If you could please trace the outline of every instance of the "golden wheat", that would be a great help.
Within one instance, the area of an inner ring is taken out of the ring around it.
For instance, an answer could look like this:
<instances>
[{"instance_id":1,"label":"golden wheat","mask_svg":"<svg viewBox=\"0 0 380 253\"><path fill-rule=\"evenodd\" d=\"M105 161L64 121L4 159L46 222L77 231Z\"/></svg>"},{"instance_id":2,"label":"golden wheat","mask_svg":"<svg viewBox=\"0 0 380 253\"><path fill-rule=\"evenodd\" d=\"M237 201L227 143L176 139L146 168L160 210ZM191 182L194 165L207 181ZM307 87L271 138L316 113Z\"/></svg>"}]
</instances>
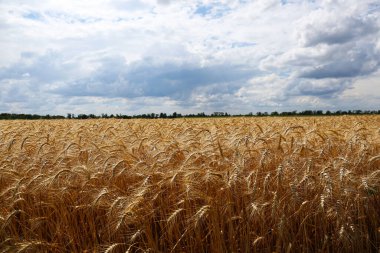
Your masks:
<instances>
[{"instance_id":1,"label":"golden wheat","mask_svg":"<svg viewBox=\"0 0 380 253\"><path fill-rule=\"evenodd\" d=\"M0 121L0 252L274 252L377 252L380 246L380 116L348 116L347 117L261 118L118 120Z\"/></svg>"}]
</instances>

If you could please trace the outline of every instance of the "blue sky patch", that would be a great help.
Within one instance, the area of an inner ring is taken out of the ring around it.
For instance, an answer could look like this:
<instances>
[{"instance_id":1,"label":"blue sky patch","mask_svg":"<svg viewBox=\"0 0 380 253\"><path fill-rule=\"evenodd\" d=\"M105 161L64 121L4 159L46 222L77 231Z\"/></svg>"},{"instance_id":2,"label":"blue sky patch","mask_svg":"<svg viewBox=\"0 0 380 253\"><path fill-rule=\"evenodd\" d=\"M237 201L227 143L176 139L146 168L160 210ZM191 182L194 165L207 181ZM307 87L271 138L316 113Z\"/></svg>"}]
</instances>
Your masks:
<instances>
[{"instance_id":1,"label":"blue sky patch","mask_svg":"<svg viewBox=\"0 0 380 253\"><path fill-rule=\"evenodd\" d=\"M40 21L44 18L43 17L39 12L33 11L29 11L29 12L23 15L23 18L33 20Z\"/></svg>"},{"instance_id":2,"label":"blue sky patch","mask_svg":"<svg viewBox=\"0 0 380 253\"><path fill-rule=\"evenodd\" d=\"M221 4L217 3L219 4L199 5L198 5L194 12L194 14L204 17L219 18L220 18L231 12L232 9L227 5Z\"/></svg>"},{"instance_id":3,"label":"blue sky patch","mask_svg":"<svg viewBox=\"0 0 380 253\"><path fill-rule=\"evenodd\" d=\"M212 5L199 5L195 11L194 13L198 15L205 16L210 14L213 8Z\"/></svg>"},{"instance_id":4,"label":"blue sky patch","mask_svg":"<svg viewBox=\"0 0 380 253\"><path fill-rule=\"evenodd\" d=\"M231 44L231 48L237 48L250 47L256 45L256 43L250 42L235 42Z\"/></svg>"}]
</instances>

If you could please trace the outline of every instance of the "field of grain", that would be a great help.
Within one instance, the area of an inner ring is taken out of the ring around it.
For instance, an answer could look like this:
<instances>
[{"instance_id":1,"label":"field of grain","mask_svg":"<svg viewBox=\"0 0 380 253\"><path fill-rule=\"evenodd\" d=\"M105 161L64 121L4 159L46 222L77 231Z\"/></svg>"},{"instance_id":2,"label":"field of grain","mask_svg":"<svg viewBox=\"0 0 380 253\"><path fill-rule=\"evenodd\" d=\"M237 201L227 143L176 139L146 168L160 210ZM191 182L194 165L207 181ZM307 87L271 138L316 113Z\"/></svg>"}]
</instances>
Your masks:
<instances>
[{"instance_id":1,"label":"field of grain","mask_svg":"<svg viewBox=\"0 0 380 253\"><path fill-rule=\"evenodd\" d=\"M380 246L380 116L344 116L340 117L181 119L153 120L102 120L0 121L0 252L274 252L377 252Z\"/></svg>"}]
</instances>

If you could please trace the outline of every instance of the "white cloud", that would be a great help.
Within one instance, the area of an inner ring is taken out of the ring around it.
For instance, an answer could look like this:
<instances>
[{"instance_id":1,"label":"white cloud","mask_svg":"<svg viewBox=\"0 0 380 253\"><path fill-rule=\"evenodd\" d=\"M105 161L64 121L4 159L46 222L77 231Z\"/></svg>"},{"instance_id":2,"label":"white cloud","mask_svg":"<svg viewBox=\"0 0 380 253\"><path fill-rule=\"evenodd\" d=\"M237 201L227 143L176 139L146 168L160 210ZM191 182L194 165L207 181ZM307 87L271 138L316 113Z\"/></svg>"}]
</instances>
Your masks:
<instances>
[{"instance_id":1,"label":"white cloud","mask_svg":"<svg viewBox=\"0 0 380 253\"><path fill-rule=\"evenodd\" d=\"M21 112L66 113L65 109L82 113L103 112L114 113L120 109L126 113L173 110L187 112L229 110L236 113L259 110L287 110L291 108L301 110L308 107L346 107L349 100L356 101L357 97L348 96L347 92L360 80L372 78L379 80L376 74L380 65L380 9L376 7L377 1L276 1L200 0L192 1L146 0L44 1L16 1L0 2L0 85L1 91L0 110ZM380 101L373 96L370 101L376 106ZM43 106L40 102L42 97L48 97Z\"/></svg>"}]
</instances>

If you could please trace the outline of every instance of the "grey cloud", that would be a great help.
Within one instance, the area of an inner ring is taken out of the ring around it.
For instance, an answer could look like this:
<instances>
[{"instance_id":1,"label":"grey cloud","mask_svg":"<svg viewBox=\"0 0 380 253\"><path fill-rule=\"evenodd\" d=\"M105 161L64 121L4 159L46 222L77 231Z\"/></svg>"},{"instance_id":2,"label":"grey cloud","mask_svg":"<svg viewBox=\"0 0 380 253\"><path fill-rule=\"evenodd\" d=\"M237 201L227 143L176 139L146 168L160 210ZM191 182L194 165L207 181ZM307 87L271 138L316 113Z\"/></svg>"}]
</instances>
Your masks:
<instances>
[{"instance_id":1,"label":"grey cloud","mask_svg":"<svg viewBox=\"0 0 380 253\"><path fill-rule=\"evenodd\" d=\"M375 71L378 66L378 62L372 62L368 64L368 67L363 65L363 61L361 62L343 62L339 63L335 62L322 65L309 70L304 71L299 77L306 78L313 78L317 79L330 78L338 78L355 77L368 74Z\"/></svg>"},{"instance_id":2,"label":"grey cloud","mask_svg":"<svg viewBox=\"0 0 380 253\"><path fill-rule=\"evenodd\" d=\"M157 0L157 3L163 5L168 5L173 1L171 0Z\"/></svg>"},{"instance_id":3,"label":"grey cloud","mask_svg":"<svg viewBox=\"0 0 380 253\"><path fill-rule=\"evenodd\" d=\"M51 82L64 79L70 76L70 72L75 71L77 66L72 63L69 64L65 62L61 55L55 52L51 51L41 56L39 56L30 52L25 52L21 53L21 59L17 63L5 68L0 68L0 79L20 79L26 74L32 78L37 82L44 83Z\"/></svg>"},{"instance_id":4,"label":"grey cloud","mask_svg":"<svg viewBox=\"0 0 380 253\"><path fill-rule=\"evenodd\" d=\"M28 83L24 83L26 82L22 80L20 82L16 82L8 80L1 80L0 83L1 90L0 91L0 99L2 103L2 104L13 103L21 102L26 100L26 95L24 91L29 90Z\"/></svg>"},{"instance_id":5,"label":"grey cloud","mask_svg":"<svg viewBox=\"0 0 380 253\"><path fill-rule=\"evenodd\" d=\"M342 44L353 40L357 38L362 38L368 35L372 35L376 34L378 30L378 26L374 18L366 17L346 17L341 19L337 18L336 14L333 14L333 17L329 16L324 21L323 17L315 22L307 24L300 33L300 37L301 37L303 41L303 45L307 47L314 46L322 43L331 45L332 44Z\"/></svg>"},{"instance_id":6,"label":"grey cloud","mask_svg":"<svg viewBox=\"0 0 380 253\"><path fill-rule=\"evenodd\" d=\"M377 48L377 42L376 38L380 37L379 30L379 23L374 16L358 14L341 18L326 11L318 10L311 17L307 17L303 22L308 24L299 27L301 36L304 41L303 45L290 51L280 54L275 57L268 57L261 61L260 65L262 69L288 73L289 76L302 79L338 79L355 78L368 75L377 71L380 66L380 52Z\"/></svg>"},{"instance_id":7,"label":"grey cloud","mask_svg":"<svg viewBox=\"0 0 380 253\"><path fill-rule=\"evenodd\" d=\"M52 96L44 96L44 99L41 99L42 93L40 93L38 85L26 77L25 79L14 79L0 80L0 108L6 108L5 112L6 111L10 112L35 113L41 108L47 105L52 100Z\"/></svg>"},{"instance_id":8,"label":"grey cloud","mask_svg":"<svg viewBox=\"0 0 380 253\"><path fill-rule=\"evenodd\" d=\"M249 77L249 71L240 66L217 65L206 67L201 67L194 65L178 65L173 63L151 64L149 59L127 65L120 59L116 58L106 60L93 76L64 84L60 87L54 89L50 92L61 94L67 96L90 96L113 97L125 97L129 98L146 96L157 97L164 97L166 96L177 99L186 99L195 88L199 87L208 87L212 85L229 83L238 82ZM215 92L222 92L223 88L221 86L213 88Z\"/></svg>"},{"instance_id":9,"label":"grey cloud","mask_svg":"<svg viewBox=\"0 0 380 253\"><path fill-rule=\"evenodd\" d=\"M323 79L317 80L300 78L292 81L288 84L285 90L285 94L289 97L290 96L313 96L323 98L332 98L337 96L347 89L351 87L352 83L351 79Z\"/></svg>"},{"instance_id":10,"label":"grey cloud","mask_svg":"<svg viewBox=\"0 0 380 253\"><path fill-rule=\"evenodd\" d=\"M247 81L253 74L252 70L243 65L219 64L201 67L197 61L189 62L177 62L177 58L161 59L146 58L132 63L126 63L124 58L117 56L96 58L97 69L90 74L85 75L74 72L83 63L70 59L66 59L58 53L49 52L45 55L38 55L25 51L21 56L20 61L6 68L0 69L0 81L9 83L6 88L2 84L2 103L21 103L24 108L42 108L40 104L33 98L43 97L55 97L54 102L59 98L85 98L95 97L108 100L128 98L130 100L147 97L158 99L166 98L172 101L177 101L184 107L190 107L196 102L191 99L194 94L200 94L209 100L214 105L222 103L228 94L233 94L240 88L241 84Z\"/></svg>"},{"instance_id":11,"label":"grey cloud","mask_svg":"<svg viewBox=\"0 0 380 253\"><path fill-rule=\"evenodd\" d=\"M368 7L368 13L373 14L379 13L380 11L380 3L376 2L372 2L374 3L370 3Z\"/></svg>"},{"instance_id":12,"label":"grey cloud","mask_svg":"<svg viewBox=\"0 0 380 253\"><path fill-rule=\"evenodd\" d=\"M334 47L325 52L327 57L323 57L321 61L315 60L313 65L303 68L300 72L299 76L303 78L313 78L317 79L328 78L342 78L363 76L374 72L380 67L380 56L375 49L375 44L358 41L358 42L347 44L348 45Z\"/></svg>"},{"instance_id":13,"label":"grey cloud","mask_svg":"<svg viewBox=\"0 0 380 253\"><path fill-rule=\"evenodd\" d=\"M11 108L10 107L8 104L0 103L0 111L3 112L9 112Z\"/></svg>"}]
</instances>

